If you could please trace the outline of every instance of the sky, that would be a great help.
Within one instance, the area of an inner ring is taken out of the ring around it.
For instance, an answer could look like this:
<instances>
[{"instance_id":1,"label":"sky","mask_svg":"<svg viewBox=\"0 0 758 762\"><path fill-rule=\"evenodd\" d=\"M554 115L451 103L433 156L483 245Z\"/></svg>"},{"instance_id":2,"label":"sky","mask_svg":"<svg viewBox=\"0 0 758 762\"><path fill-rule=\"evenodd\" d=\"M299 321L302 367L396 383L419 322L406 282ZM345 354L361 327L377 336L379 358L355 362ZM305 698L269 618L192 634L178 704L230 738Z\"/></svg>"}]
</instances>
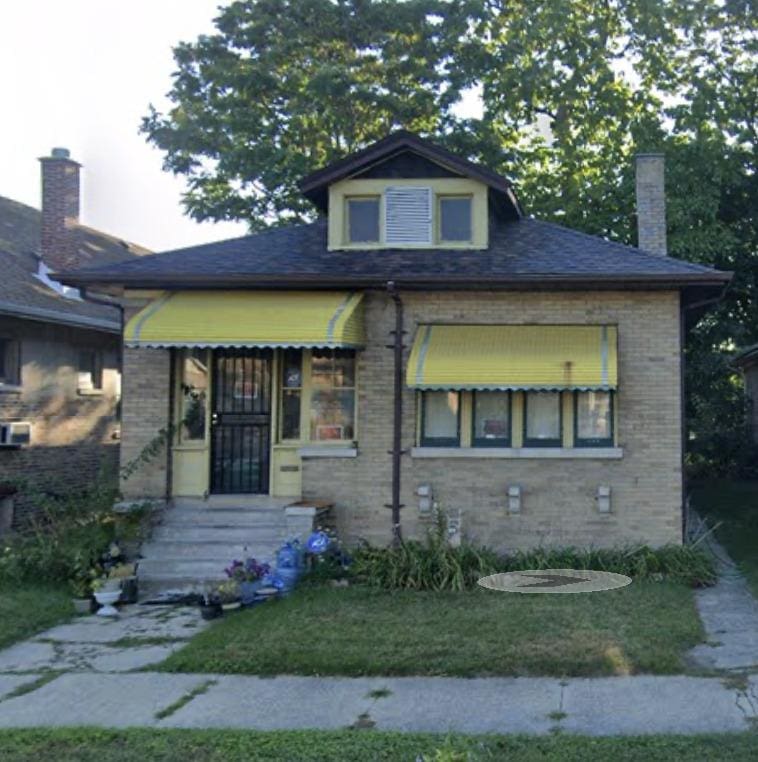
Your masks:
<instances>
[{"instance_id":1,"label":"sky","mask_svg":"<svg viewBox=\"0 0 758 762\"><path fill-rule=\"evenodd\" d=\"M167 97L174 68L172 46L214 31L213 22L220 0L0 0L0 195L34 206L40 207L39 156L48 155L53 147L65 147L82 166L81 222L158 252L246 234L243 223L198 223L184 215L180 201L185 181L162 170L162 153L147 143L138 128L151 103L163 111L170 105ZM464 96L457 110L461 115L474 115L482 109L476 90Z\"/></svg>"},{"instance_id":2,"label":"sky","mask_svg":"<svg viewBox=\"0 0 758 762\"><path fill-rule=\"evenodd\" d=\"M56 146L69 148L72 157L83 164L81 222L158 251L246 234L244 223L199 224L183 215L180 200L184 181L162 170L162 153L147 144L138 129L150 103L165 109L174 68L171 47L181 40L193 40L200 34L211 33L218 0L0 0L0 195L37 207L40 203L39 158Z\"/></svg>"}]
</instances>

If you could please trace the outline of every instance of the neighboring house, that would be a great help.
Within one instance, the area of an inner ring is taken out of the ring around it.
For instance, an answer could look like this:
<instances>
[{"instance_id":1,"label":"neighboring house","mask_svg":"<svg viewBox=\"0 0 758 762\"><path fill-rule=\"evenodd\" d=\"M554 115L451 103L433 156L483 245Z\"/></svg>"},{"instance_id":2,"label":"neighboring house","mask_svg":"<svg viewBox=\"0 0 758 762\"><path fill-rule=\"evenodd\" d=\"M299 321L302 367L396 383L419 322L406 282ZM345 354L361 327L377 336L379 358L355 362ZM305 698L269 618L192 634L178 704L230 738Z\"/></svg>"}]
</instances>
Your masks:
<instances>
[{"instance_id":1,"label":"neighboring house","mask_svg":"<svg viewBox=\"0 0 758 762\"><path fill-rule=\"evenodd\" d=\"M111 292L126 308L122 460L130 461L171 422L178 427L167 457L154 458L122 486L127 498L192 497L239 508L318 499L335 504L338 527L344 539L387 542L398 519L405 537L423 535L435 504L458 519L467 537L504 550L549 544L679 543L682 536L682 325L687 307L717 298L731 275L666 256L662 156L649 155L638 158L639 237L642 250L526 217L508 180L412 134L401 131L302 180L301 190L323 215L317 221L61 276L64 283ZM395 365L397 337L404 342ZM268 495L268 502L243 496Z\"/></svg>"},{"instance_id":2,"label":"neighboring house","mask_svg":"<svg viewBox=\"0 0 758 762\"><path fill-rule=\"evenodd\" d=\"M51 156L42 158L42 211L0 196L0 446L0 481L26 479L42 490L57 494L90 484L102 467L114 469L118 460L118 427L117 406L120 395L120 350L121 316L119 307L90 302L75 288L66 287L50 278L50 272L84 266L113 265L148 252L144 249L79 224L79 164L71 160L66 149L54 149ZM25 503L19 494L15 520L22 519Z\"/></svg>"},{"instance_id":3,"label":"neighboring house","mask_svg":"<svg viewBox=\"0 0 758 762\"><path fill-rule=\"evenodd\" d=\"M745 392L750 404L749 417L749 423L753 441L758 443L758 344L754 344L739 352L732 362L742 373L745 385Z\"/></svg>"}]
</instances>

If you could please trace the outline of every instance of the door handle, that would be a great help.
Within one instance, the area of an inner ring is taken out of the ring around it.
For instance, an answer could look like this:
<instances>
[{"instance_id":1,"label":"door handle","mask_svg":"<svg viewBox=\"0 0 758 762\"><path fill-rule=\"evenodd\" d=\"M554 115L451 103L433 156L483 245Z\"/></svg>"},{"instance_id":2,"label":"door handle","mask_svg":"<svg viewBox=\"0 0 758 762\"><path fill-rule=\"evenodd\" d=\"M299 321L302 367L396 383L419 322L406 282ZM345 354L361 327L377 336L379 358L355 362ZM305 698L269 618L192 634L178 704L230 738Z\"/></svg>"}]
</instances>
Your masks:
<instances>
[{"instance_id":1,"label":"door handle","mask_svg":"<svg viewBox=\"0 0 758 762\"><path fill-rule=\"evenodd\" d=\"M211 426L214 426L218 424L218 414L214 411L211 415L211 421L210 419Z\"/></svg>"}]
</instances>

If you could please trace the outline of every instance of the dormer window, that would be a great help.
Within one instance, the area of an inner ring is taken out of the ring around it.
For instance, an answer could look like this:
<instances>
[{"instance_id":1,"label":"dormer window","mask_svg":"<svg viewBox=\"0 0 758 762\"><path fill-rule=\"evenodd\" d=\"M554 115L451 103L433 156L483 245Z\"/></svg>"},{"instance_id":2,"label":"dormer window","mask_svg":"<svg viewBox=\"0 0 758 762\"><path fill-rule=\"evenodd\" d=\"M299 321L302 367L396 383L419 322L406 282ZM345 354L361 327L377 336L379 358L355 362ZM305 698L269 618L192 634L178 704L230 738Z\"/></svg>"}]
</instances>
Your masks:
<instances>
[{"instance_id":1,"label":"dormer window","mask_svg":"<svg viewBox=\"0 0 758 762\"><path fill-rule=\"evenodd\" d=\"M367 196L365 197L350 197L346 198L347 216L347 235L349 243L378 243L380 239L380 196Z\"/></svg>"},{"instance_id":2,"label":"dormer window","mask_svg":"<svg viewBox=\"0 0 758 762\"><path fill-rule=\"evenodd\" d=\"M440 196L438 204L439 226L439 236L440 242L454 242L459 243L472 241L472 200L470 196Z\"/></svg>"}]
</instances>

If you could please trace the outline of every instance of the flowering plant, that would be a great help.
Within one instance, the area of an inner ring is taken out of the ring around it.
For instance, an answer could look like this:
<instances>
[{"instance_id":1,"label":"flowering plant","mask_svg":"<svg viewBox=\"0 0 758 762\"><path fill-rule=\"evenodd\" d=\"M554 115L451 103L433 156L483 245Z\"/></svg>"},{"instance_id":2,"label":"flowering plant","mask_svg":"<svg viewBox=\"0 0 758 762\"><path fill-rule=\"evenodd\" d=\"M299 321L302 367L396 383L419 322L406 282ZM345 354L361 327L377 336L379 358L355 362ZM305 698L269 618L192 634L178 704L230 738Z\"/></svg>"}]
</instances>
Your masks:
<instances>
[{"instance_id":1,"label":"flowering plant","mask_svg":"<svg viewBox=\"0 0 758 762\"><path fill-rule=\"evenodd\" d=\"M258 562L255 558L250 557L243 561L239 560L234 560L224 571L226 575L229 579L239 583L244 582L255 582L271 572L270 564Z\"/></svg>"}]
</instances>

